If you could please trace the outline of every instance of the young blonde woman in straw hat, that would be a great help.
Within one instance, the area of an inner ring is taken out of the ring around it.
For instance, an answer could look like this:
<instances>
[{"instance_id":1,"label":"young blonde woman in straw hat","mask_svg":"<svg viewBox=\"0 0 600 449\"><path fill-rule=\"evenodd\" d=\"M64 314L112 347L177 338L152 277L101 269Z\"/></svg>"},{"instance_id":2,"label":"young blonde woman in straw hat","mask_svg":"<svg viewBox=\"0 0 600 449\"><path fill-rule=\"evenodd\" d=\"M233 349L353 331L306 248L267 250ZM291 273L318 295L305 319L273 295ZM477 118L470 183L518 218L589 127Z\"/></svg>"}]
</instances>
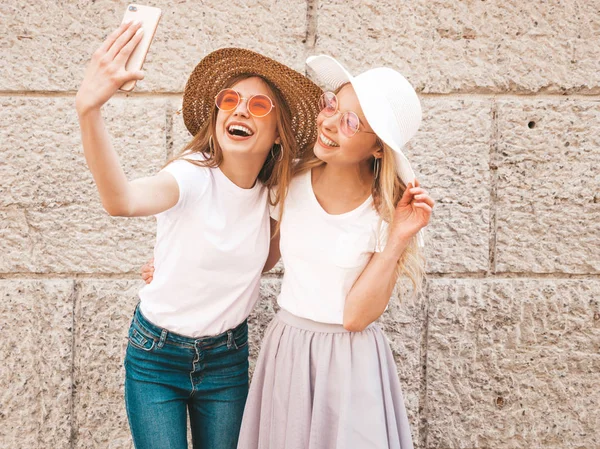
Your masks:
<instances>
[{"instance_id":1,"label":"young blonde woman in straw hat","mask_svg":"<svg viewBox=\"0 0 600 449\"><path fill-rule=\"evenodd\" d=\"M429 222L434 202L418 182L401 148L417 131L422 116L417 93L402 75L389 68L371 69L353 78L333 57L317 56L306 60L315 78L336 92L324 92L321 101L321 111L317 120L318 138L313 154L307 154L299 164L285 200L285 211L275 207L271 215L280 221L280 248L285 267L281 293L278 298L280 310L266 332L251 384L240 435L238 449L280 449L413 448L412 439L394 359L387 340L374 321L385 311L399 274L407 275L418 290L423 276L422 229Z\"/></svg>"},{"instance_id":2,"label":"young blonde woman in straw hat","mask_svg":"<svg viewBox=\"0 0 600 449\"><path fill-rule=\"evenodd\" d=\"M125 360L125 402L135 448L187 448L187 415L189 411L194 448L235 448L248 387L247 317L257 299L261 272L276 263L268 259L270 233L268 188L276 184L280 193L272 198L272 205L278 204L291 177L291 159L317 137L314 126L320 89L300 74L264 56L242 49L223 49L209 54L196 67L187 81L183 101L183 115L186 126L194 137L181 154L154 176L127 181L101 116L101 108L126 81L143 79L143 73L125 71L125 63L141 37L139 24L124 24L111 34L93 56L76 97L76 102L85 156L98 188L103 206L113 216L155 216L157 220L154 282L139 291L140 301L133 314Z\"/></svg>"},{"instance_id":3,"label":"young blonde woman in straw hat","mask_svg":"<svg viewBox=\"0 0 600 449\"><path fill-rule=\"evenodd\" d=\"M278 298L280 310L266 332L254 374L240 434L238 449L413 448L412 439L395 363L387 340L374 321L385 311L398 275L407 275L418 291L424 272L424 261L420 249L423 245L423 229L429 221L435 203L418 182L402 148L418 130L421 118L421 107L415 91L403 76L389 68L372 69L353 78L333 57L317 56L307 61L316 78L336 92L325 92L321 98L321 112L317 118L318 138L313 151L305 152L298 163L285 200L285 209L275 206L270 214L280 223L280 241L276 238L270 247L273 254L280 248L285 267L281 293ZM147 265L142 276L152 280L152 268Z\"/></svg>"}]
</instances>

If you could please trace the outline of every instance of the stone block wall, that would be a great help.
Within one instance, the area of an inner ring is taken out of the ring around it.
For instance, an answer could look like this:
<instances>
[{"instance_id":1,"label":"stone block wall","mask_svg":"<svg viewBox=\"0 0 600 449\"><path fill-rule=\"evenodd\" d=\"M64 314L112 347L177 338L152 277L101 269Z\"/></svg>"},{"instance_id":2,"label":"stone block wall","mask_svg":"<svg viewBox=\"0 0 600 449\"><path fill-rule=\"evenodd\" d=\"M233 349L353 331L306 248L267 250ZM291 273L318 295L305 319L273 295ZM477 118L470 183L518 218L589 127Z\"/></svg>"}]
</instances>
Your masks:
<instances>
[{"instance_id":1,"label":"stone block wall","mask_svg":"<svg viewBox=\"0 0 600 449\"><path fill-rule=\"evenodd\" d=\"M420 179L438 202L427 234L428 278L423 296L399 304L396 299L381 320L394 351L417 449L559 449L600 448L600 38L600 3L595 0L264 0L152 2L165 11L145 67L146 78L131 95L116 95L104 109L107 125L126 172L132 178L155 173L189 138L178 112L187 75L204 54L227 45L254 49L302 71L307 55L331 53L355 73L381 64L397 68L414 84L421 96L424 114L422 129L407 150ZM128 3L116 0L37 2L6 0L0 7L0 311L1 322L0 448L132 448L123 402L123 360L128 325L142 284L137 271L152 254L155 226L152 218L111 218L104 212L83 157L73 100L90 54L119 21ZM282 274L281 266L263 277L260 300L250 320L253 365L264 331L274 312Z\"/></svg>"}]
</instances>

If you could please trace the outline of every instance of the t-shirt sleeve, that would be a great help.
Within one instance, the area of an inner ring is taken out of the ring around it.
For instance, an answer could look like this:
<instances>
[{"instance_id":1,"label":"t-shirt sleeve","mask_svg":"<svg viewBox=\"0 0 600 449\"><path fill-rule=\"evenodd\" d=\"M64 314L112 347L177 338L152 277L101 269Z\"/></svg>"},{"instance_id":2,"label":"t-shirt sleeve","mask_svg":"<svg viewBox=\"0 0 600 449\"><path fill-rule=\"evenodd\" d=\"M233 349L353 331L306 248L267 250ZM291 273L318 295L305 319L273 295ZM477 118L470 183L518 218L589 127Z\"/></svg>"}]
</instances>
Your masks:
<instances>
[{"instance_id":1,"label":"t-shirt sleeve","mask_svg":"<svg viewBox=\"0 0 600 449\"><path fill-rule=\"evenodd\" d=\"M387 243L389 229L389 225L385 220L381 220L377 228L375 233L376 235L376 239L375 252L381 252L384 250Z\"/></svg>"},{"instance_id":2,"label":"t-shirt sleeve","mask_svg":"<svg viewBox=\"0 0 600 449\"><path fill-rule=\"evenodd\" d=\"M172 162L162 169L161 172L166 172L171 174L175 179L178 185L179 191L178 203L166 212L172 212L186 207L190 202L190 198L196 198L206 190L209 182L209 168L198 166L184 159L179 159ZM191 157L189 159L197 159Z\"/></svg>"}]
</instances>

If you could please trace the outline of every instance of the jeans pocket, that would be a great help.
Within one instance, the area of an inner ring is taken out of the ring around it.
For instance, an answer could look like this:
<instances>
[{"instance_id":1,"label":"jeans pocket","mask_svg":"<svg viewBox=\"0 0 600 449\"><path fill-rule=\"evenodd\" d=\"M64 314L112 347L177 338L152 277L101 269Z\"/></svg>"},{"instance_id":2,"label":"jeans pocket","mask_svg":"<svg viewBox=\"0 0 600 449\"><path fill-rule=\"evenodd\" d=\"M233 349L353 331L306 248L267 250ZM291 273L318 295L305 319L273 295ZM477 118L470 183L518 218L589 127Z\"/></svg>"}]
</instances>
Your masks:
<instances>
[{"instance_id":1,"label":"jeans pocket","mask_svg":"<svg viewBox=\"0 0 600 449\"><path fill-rule=\"evenodd\" d=\"M151 351L155 346L156 340L151 336L145 333L137 326L135 322L132 322L129 331L128 337L129 343L134 347L146 351Z\"/></svg>"}]
</instances>

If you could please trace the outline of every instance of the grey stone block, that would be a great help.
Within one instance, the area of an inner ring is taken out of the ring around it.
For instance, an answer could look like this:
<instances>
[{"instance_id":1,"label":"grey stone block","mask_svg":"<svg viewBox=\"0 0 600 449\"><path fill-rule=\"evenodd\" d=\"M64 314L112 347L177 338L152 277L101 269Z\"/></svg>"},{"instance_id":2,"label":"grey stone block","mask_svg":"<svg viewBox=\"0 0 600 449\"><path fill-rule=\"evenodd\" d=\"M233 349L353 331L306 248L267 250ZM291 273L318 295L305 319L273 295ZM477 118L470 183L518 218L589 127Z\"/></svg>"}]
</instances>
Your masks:
<instances>
[{"instance_id":1,"label":"grey stone block","mask_svg":"<svg viewBox=\"0 0 600 449\"><path fill-rule=\"evenodd\" d=\"M113 218L103 211L95 185L84 158L73 100L68 98L37 98L7 97L2 100L0 113L8 124L0 133L7 150L4 164L0 165L0 175L3 180L0 190L0 212L4 219L0 231L3 236L0 246L11 257L3 258L0 264L0 272L95 272L124 272L137 271L142 264L151 257L154 241L155 223L153 218ZM114 98L107 104L103 113L115 148L121 157L121 163L128 178L133 179L157 173L166 160L166 101L153 99L124 99Z\"/></svg>"},{"instance_id":2,"label":"grey stone block","mask_svg":"<svg viewBox=\"0 0 600 449\"><path fill-rule=\"evenodd\" d=\"M196 64L208 53L219 48L235 46L254 49L303 71L304 63L304 39L306 31L306 1L293 0L285 3L274 1L257 2L242 0L233 4L211 0L200 3L188 2L159 5L164 12L144 66L146 78L136 87L136 91L183 91L187 78ZM17 1L6 5L2 12L2 22L6 31L2 33L0 45L4 50L4 62L0 70L0 90L76 91L82 79L84 69L92 54L110 32L121 23L127 2L101 1L82 4L47 2L32 3Z\"/></svg>"},{"instance_id":3,"label":"grey stone block","mask_svg":"<svg viewBox=\"0 0 600 449\"><path fill-rule=\"evenodd\" d=\"M138 298L137 293L144 283L137 281L112 279L78 281L77 294L74 370L74 380L76 387L75 403L74 407L76 415L76 445L78 449L98 447L129 448L131 441L123 399L124 372L123 363L127 341L127 332ZM274 303L280 287L278 278L264 278L261 283L261 297L249 320L250 360L253 371L264 331L274 315Z\"/></svg>"},{"instance_id":4,"label":"grey stone block","mask_svg":"<svg viewBox=\"0 0 600 449\"><path fill-rule=\"evenodd\" d=\"M489 267L489 236L490 190L489 157L492 132L492 110L490 101L473 99L422 98L423 120L420 130L407 147L406 153L421 184L436 202L430 223L425 232L426 240L425 254L428 260L428 273L448 272L485 272Z\"/></svg>"},{"instance_id":5,"label":"grey stone block","mask_svg":"<svg viewBox=\"0 0 600 449\"><path fill-rule=\"evenodd\" d=\"M184 150L182 149L191 141L193 137L186 128L183 120L182 109L182 97L178 97L178 98L170 100L167 116L171 123L171 130L169 154L171 158L177 156Z\"/></svg>"},{"instance_id":6,"label":"grey stone block","mask_svg":"<svg viewBox=\"0 0 600 449\"><path fill-rule=\"evenodd\" d=\"M555 272L578 273L600 273L600 176L597 171L600 164L600 106L596 101L574 100L534 100L524 99L498 102L499 147L497 157L498 170L497 207L497 272L551 273Z\"/></svg>"},{"instance_id":7,"label":"grey stone block","mask_svg":"<svg viewBox=\"0 0 600 449\"><path fill-rule=\"evenodd\" d=\"M74 205L53 208L35 207L30 209L14 208L0 210L0 215L8 217L7 228L0 227L0 234L8 236L0 245L12 257L0 259L0 273L21 272L52 273L123 273L138 272L143 264L152 257L156 224L154 218L131 218L111 217L98 205Z\"/></svg>"},{"instance_id":8,"label":"grey stone block","mask_svg":"<svg viewBox=\"0 0 600 449\"><path fill-rule=\"evenodd\" d=\"M75 399L74 404L75 422L74 435L76 449L107 447L115 449L132 447L124 400L124 370L123 363L127 341L127 333L138 298L137 293L143 285L142 281L112 280L83 280L77 282L77 295L74 368Z\"/></svg>"},{"instance_id":9,"label":"grey stone block","mask_svg":"<svg viewBox=\"0 0 600 449\"><path fill-rule=\"evenodd\" d=\"M261 278L260 297L248 320L249 330L250 375L253 373L261 346L265 331L279 309L276 300L281 288L281 279L275 277L269 276Z\"/></svg>"},{"instance_id":10,"label":"grey stone block","mask_svg":"<svg viewBox=\"0 0 600 449\"><path fill-rule=\"evenodd\" d=\"M600 304L597 298L600 283L594 280L514 279L495 280L439 279L431 282L429 290L426 402L425 416L428 428L427 447L496 448L568 448L597 447L600 443L597 430L600 426L600 417L596 411L600 402L598 375L600 371Z\"/></svg>"},{"instance_id":11,"label":"grey stone block","mask_svg":"<svg viewBox=\"0 0 600 449\"><path fill-rule=\"evenodd\" d=\"M403 280L399 285L392 298L388 309L378 322L389 340L398 368L398 373L402 386L414 438L418 448L419 428L420 386L422 382L421 367L425 355L422 351L422 337L424 330L426 313L424 296L412 297L407 286L409 281ZM279 309L276 301L281 289L281 279L272 275L263 278L261 282L261 297L249 318L250 334L250 352L251 374L254 370L265 331Z\"/></svg>"},{"instance_id":12,"label":"grey stone block","mask_svg":"<svg viewBox=\"0 0 600 449\"><path fill-rule=\"evenodd\" d=\"M421 391L424 379L422 366L425 362L426 358L424 341L427 311L426 296L420 295L414 297L409 279L400 279L397 285L386 312L382 315L378 322L388 339L396 362L398 374L401 384L405 403L411 427L411 431L415 448L422 448L421 419L422 399Z\"/></svg>"},{"instance_id":13,"label":"grey stone block","mask_svg":"<svg viewBox=\"0 0 600 449\"><path fill-rule=\"evenodd\" d=\"M3 162L0 166L0 206L20 205L27 206L35 205L50 208L73 203L100 203L95 183L85 161L78 122L73 98L55 97L5 97L0 99L0 137L3 147ZM165 143L165 116L166 100L144 98L135 99L114 98L104 107L103 114L113 146L120 158L122 166L129 180L154 174L159 170L166 158Z\"/></svg>"},{"instance_id":14,"label":"grey stone block","mask_svg":"<svg viewBox=\"0 0 600 449\"><path fill-rule=\"evenodd\" d=\"M2 374L0 382L0 421L0 448L32 448L69 447L71 434L72 378L71 373L73 334L73 281L65 279L58 280L4 279L0 281L0 309L2 337L0 341L0 358L2 362Z\"/></svg>"},{"instance_id":15,"label":"grey stone block","mask_svg":"<svg viewBox=\"0 0 600 449\"><path fill-rule=\"evenodd\" d=\"M495 92L548 92L581 91L598 93L600 89L600 49L595 40L600 12L594 2L526 3L513 0L501 2L480 1L462 2L453 0L397 2L392 0L374 1L354 1L334 0L319 4L316 29L317 43L314 52L330 54L344 62L354 74L371 67L384 65L398 68L420 91L438 93L462 91Z\"/></svg>"}]
</instances>

